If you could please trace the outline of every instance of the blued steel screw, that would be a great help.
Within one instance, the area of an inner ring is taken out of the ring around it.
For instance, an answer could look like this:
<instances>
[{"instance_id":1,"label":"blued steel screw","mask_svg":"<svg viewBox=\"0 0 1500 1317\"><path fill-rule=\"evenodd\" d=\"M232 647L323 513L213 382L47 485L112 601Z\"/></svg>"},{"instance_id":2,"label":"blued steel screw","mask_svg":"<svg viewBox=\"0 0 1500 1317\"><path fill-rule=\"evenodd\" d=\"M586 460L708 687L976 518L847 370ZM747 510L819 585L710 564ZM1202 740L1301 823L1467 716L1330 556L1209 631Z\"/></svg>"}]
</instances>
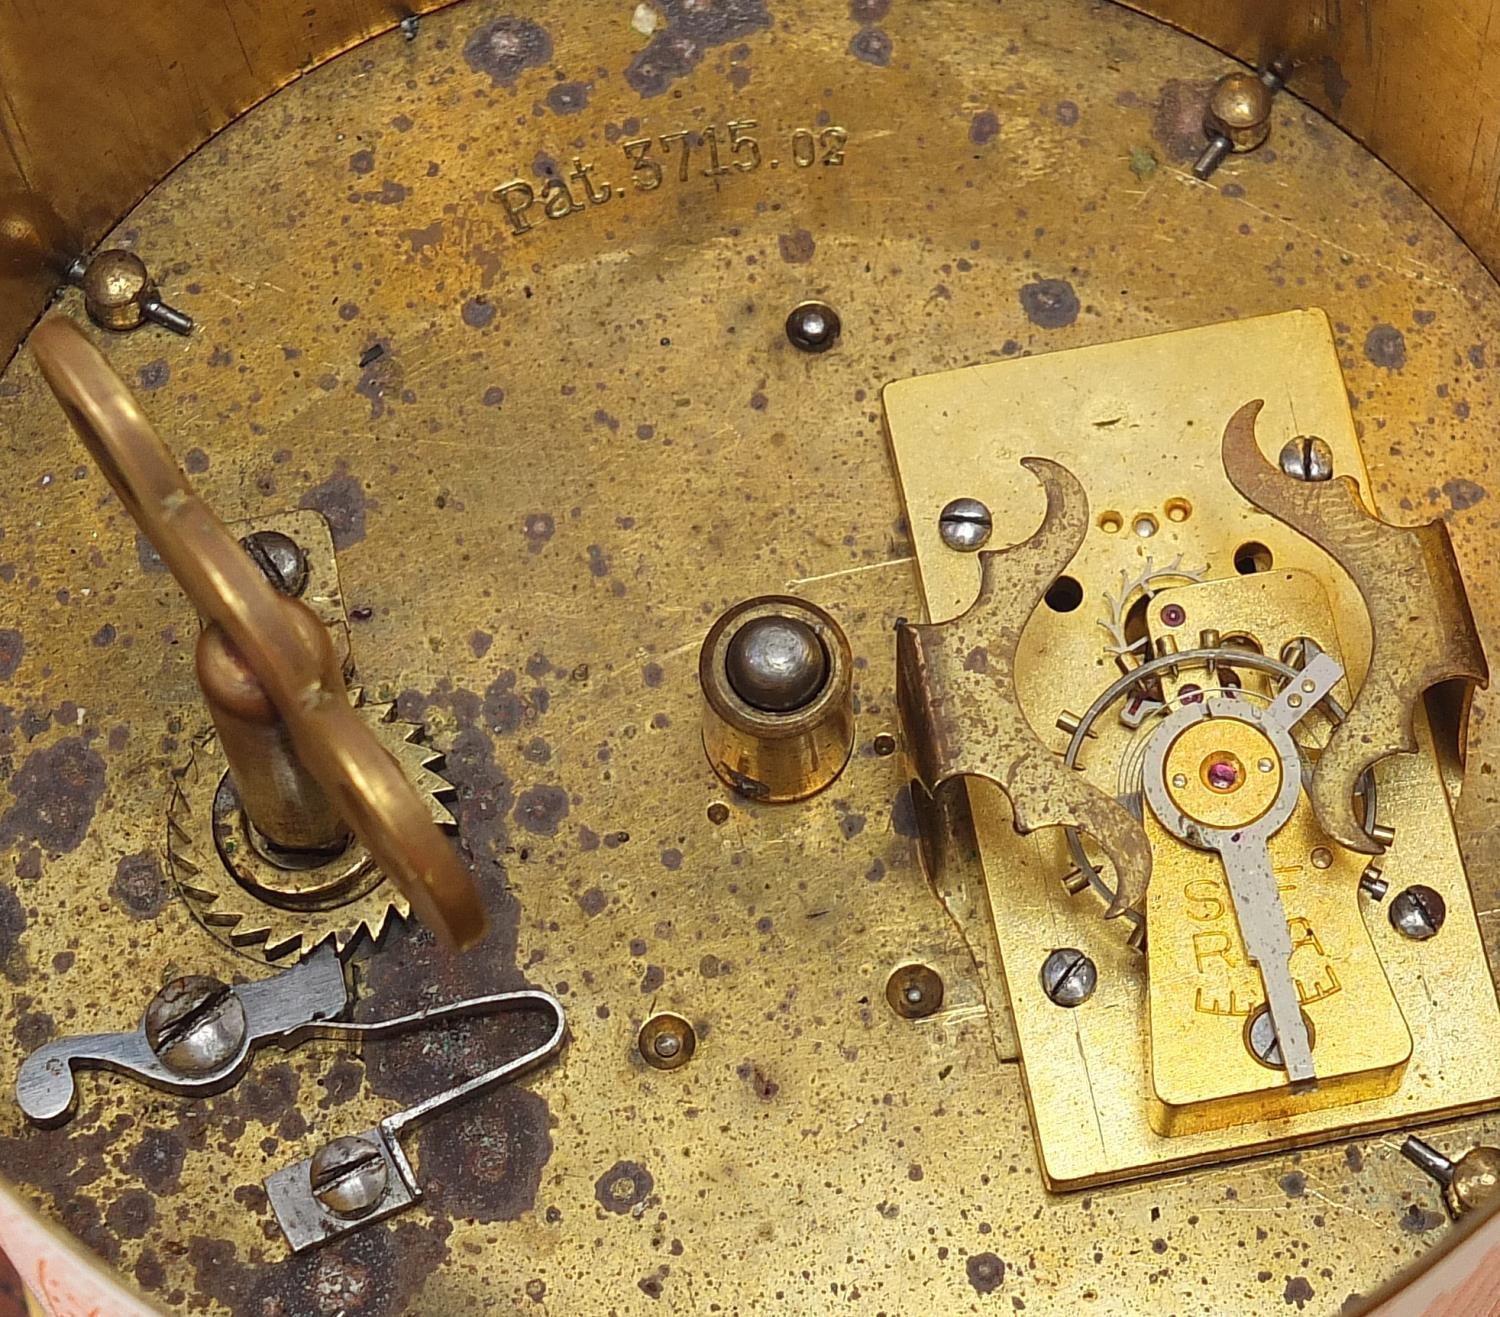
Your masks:
<instances>
[{"instance_id":1,"label":"blued steel screw","mask_svg":"<svg viewBox=\"0 0 1500 1317\"><path fill-rule=\"evenodd\" d=\"M356 1136L344 1136L327 1143L315 1154L309 1167L309 1180L313 1195L328 1211L345 1218L355 1218L368 1214L384 1198L388 1179L388 1168L385 1154L372 1141Z\"/></svg>"},{"instance_id":2,"label":"blued steel screw","mask_svg":"<svg viewBox=\"0 0 1500 1317\"><path fill-rule=\"evenodd\" d=\"M975 498L963 497L950 501L940 512L940 534L945 546L960 552L971 552L980 548L989 540L993 527L992 516L987 506Z\"/></svg>"},{"instance_id":3,"label":"blued steel screw","mask_svg":"<svg viewBox=\"0 0 1500 1317\"><path fill-rule=\"evenodd\" d=\"M1050 953L1044 962L1041 971L1041 983L1048 998L1055 1004L1069 1008L1079 1006L1092 996L1097 985L1097 969L1095 963L1084 953L1074 948L1059 948Z\"/></svg>"},{"instance_id":4,"label":"blued steel screw","mask_svg":"<svg viewBox=\"0 0 1500 1317\"><path fill-rule=\"evenodd\" d=\"M1284 474L1296 480L1307 482L1324 482L1333 477L1333 459L1330 446L1321 437L1302 435L1289 440L1282 449L1279 456L1279 465Z\"/></svg>"},{"instance_id":5,"label":"blued steel screw","mask_svg":"<svg viewBox=\"0 0 1500 1317\"><path fill-rule=\"evenodd\" d=\"M292 538L278 531L256 531L240 541L241 545L278 592L291 597L299 597L306 587L308 576L308 563L304 551Z\"/></svg>"},{"instance_id":6,"label":"blued steel screw","mask_svg":"<svg viewBox=\"0 0 1500 1317\"><path fill-rule=\"evenodd\" d=\"M1418 884L1408 887L1394 897L1389 912L1389 919L1394 928L1408 938L1415 940L1426 940L1435 936L1441 929L1446 917L1446 905L1441 895L1428 886Z\"/></svg>"}]
</instances>

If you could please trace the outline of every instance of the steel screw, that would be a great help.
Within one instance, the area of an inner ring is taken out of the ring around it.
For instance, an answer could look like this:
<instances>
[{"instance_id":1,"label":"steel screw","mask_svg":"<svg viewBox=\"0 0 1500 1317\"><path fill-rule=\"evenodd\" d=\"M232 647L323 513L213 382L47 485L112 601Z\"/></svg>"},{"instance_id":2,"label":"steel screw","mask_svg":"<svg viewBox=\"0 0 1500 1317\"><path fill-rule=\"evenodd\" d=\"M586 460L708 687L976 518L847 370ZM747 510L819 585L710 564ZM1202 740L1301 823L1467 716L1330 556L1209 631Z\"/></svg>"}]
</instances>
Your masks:
<instances>
[{"instance_id":1,"label":"steel screw","mask_svg":"<svg viewBox=\"0 0 1500 1317\"><path fill-rule=\"evenodd\" d=\"M908 1019L924 1018L933 1014L941 1008L944 997L944 984L939 974L927 965L910 964L898 968L889 978L886 988L887 1002L897 1014Z\"/></svg>"},{"instance_id":2,"label":"steel screw","mask_svg":"<svg viewBox=\"0 0 1500 1317\"><path fill-rule=\"evenodd\" d=\"M208 976L188 976L173 980L159 991L148 1006L143 1022L149 1047L167 1068L181 1075L200 1076L220 1070L237 1056L246 1038L247 1026L243 1006L236 994L225 984Z\"/></svg>"},{"instance_id":3,"label":"steel screw","mask_svg":"<svg viewBox=\"0 0 1500 1317\"><path fill-rule=\"evenodd\" d=\"M1231 152L1247 152L1262 144L1268 135L1272 99L1285 83L1276 69L1267 69L1258 75L1241 72L1228 74L1215 84L1205 114L1205 130L1210 140L1193 167L1194 176L1206 180Z\"/></svg>"},{"instance_id":4,"label":"steel screw","mask_svg":"<svg viewBox=\"0 0 1500 1317\"><path fill-rule=\"evenodd\" d=\"M1279 456L1279 464L1283 473L1289 477L1303 482L1323 482L1331 479L1334 473L1331 447L1321 437L1302 435L1289 440L1283 447Z\"/></svg>"},{"instance_id":5,"label":"steel screw","mask_svg":"<svg viewBox=\"0 0 1500 1317\"><path fill-rule=\"evenodd\" d=\"M992 517L989 508L977 499L962 497L950 501L942 510L940 516L940 534L945 546L960 552L972 552L983 546L988 540L993 528Z\"/></svg>"},{"instance_id":6,"label":"steel screw","mask_svg":"<svg viewBox=\"0 0 1500 1317\"><path fill-rule=\"evenodd\" d=\"M382 1150L369 1140L358 1136L345 1136L333 1140L321 1148L313 1157L309 1167L309 1180L312 1194L325 1209L340 1217L356 1218L366 1215L377 1206L385 1196L389 1171L386 1157Z\"/></svg>"},{"instance_id":7,"label":"steel screw","mask_svg":"<svg viewBox=\"0 0 1500 1317\"><path fill-rule=\"evenodd\" d=\"M97 253L92 260L77 259L66 270L66 279L83 290L86 310L92 319L102 327L119 331L132 330L147 320L182 335L190 334L194 325L192 318L162 301L143 261L134 253L119 248Z\"/></svg>"},{"instance_id":8,"label":"steel screw","mask_svg":"<svg viewBox=\"0 0 1500 1317\"><path fill-rule=\"evenodd\" d=\"M282 594L292 597L299 597L306 588L309 570L306 554L292 538L279 531L265 530L255 532L240 541L241 546L254 561L268 581Z\"/></svg>"},{"instance_id":9,"label":"steel screw","mask_svg":"<svg viewBox=\"0 0 1500 1317\"><path fill-rule=\"evenodd\" d=\"M1390 922L1399 933L1413 940L1426 940L1435 936L1441 929L1446 917L1446 905L1439 893L1427 886L1418 884L1407 888L1393 898L1389 913Z\"/></svg>"},{"instance_id":10,"label":"steel screw","mask_svg":"<svg viewBox=\"0 0 1500 1317\"><path fill-rule=\"evenodd\" d=\"M1097 986L1097 968L1091 958L1081 951L1069 947L1052 951L1045 960L1041 969L1041 981L1045 994L1054 1004L1070 1008L1079 1006L1092 996Z\"/></svg>"},{"instance_id":11,"label":"steel screw","mask_svg":"<svg viewBox=\"0 0 1500 1317\"><path fill-rule=\"evenodd\" d=\"M683 1017L670 1013L662 1013L647 1020L641 1029L638 1038L638 1048L643 1060L656 1069L669 1070L686 1064L692 1057L696 1048L696 1034L691 1024Z\"/></svg>"},{"instance_id":12,"label":"steel screw","mask_svg":"<svg viewBox=\"0 0 1500 1317\"><path fill-rule=\"evenodd\" d=\"M1401 1154L1421 1169L1442 1187L1445 1204L1454 1218L1488 1201L1500 1188L1500 1149L1483 1145L1472 1148L1456 1161L1452 1161L1431 1145L1414 1136L1409 1136L1400 1147Z\"/></svg>"},{"instance_id":13,"label":"steel screw","mask_svg":"<svg viewBox=\"0 0 1500 1317\"><path fill-rule=\"evenodd\" d=\"M1284 1060L1269 1009L1263 1005L1252 1016L1245 1034L1245 1043L1251 1054L1261 1063L1273 1068L1284 1068ZM1303 1012L1303 1020L1308 1030L1310 1042L1314 1041L1312 1023Z\"/></svg>"},{"instance_id":14,"label":"steel screw","mask_svg":"<svg viewBox=\"0 0 1500 1317\"><path fill-rule=\"evenodd\" d=\"M829 350L835 343L841 332L841 321L837 313L824 302L806 301L793 308L787 319L785 327L789 341L801 351L817 354Z\"/></svg>"}]
</instances>

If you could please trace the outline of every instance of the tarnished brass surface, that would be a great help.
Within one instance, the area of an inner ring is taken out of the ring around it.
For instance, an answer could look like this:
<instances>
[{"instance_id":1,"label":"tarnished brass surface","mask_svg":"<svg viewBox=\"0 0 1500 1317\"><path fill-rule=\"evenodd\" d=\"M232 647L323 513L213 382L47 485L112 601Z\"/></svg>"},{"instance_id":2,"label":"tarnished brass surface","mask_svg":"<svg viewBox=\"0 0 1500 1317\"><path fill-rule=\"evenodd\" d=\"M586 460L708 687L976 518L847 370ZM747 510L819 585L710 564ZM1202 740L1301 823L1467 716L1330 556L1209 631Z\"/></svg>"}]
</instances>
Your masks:
<instances>
[{"instance_id":1,"label":"tarnished brass surface","mask_svg":"<svg viewBox=\"0 0 1500 1317\"><path fill-rule=\"evenodd\" d=\"M1449 810L1448 786L1421 707L1412 714L1421 752L1384 759L1377 770L1381 819L1398 837L1382 862L1393 891L1428 878L1450 906L1443 945L1406 941L1356 888L1363 863L1352 857L1317 871L1312 851L1331 844L1305 807L1273 838L1272 858L1293 917L1327 929L1348 998L1292 954L1300 996L1329 1056L1328 1090L1304 1102L1245 1053L1241 1035L1249 1008L1265 998L1253 968L1236 984L1204 975L1205 914L1229 903L1219 857L1190 848L1147 821L1164 880L1148 899L1148 946L1162 936L1163 958L1142 957L1100 919L1104 906L1091 891L1069 891L1070 858L1056 833L1018 837L1008 802L981 779L968 792L1042 1166L1049 1183L1062 1189L1401 1125L1500 1101L1500 1015ZM1275 398L1277 418L1262 425L1260 441L1275 453L1297 433L1323 436L1353 490L1368 484L1330 328L1319 312L1296 312L911 380L886 390L889 429L930 613L940 617L974 585L974 563L942 544L936 511L962 495L999 509L1030 493L1013 473L1022 453L1043 453L1079 472L1093 513L1087 533L1039 576L1074 580L1080 589L1032 609L1042 592L1009 591L1014 607L965 648L998 643L1024 621L1014 666L1018 705L1034 728L1087 707L1117 676L1118 635L1130 642L1132 602L1152 573L1135 567L1147 554L1208 579L1142 597L1138 658L1174 636L1213 635L1273 655L1301 635L1341 658L1355 691L1366 674L1370 625L1351 581L1318 545L1247 503L1228 478L1219 435L1245 395ZM1138 761L1137 733L1111 713L1095 722L1078 771L1052 763L1103 793L1139 793L1120 766ZM1079 947L1097 960L1099 988L1077 1009L1062 1010L1045 996L1037 970L1054 947ZM1167 696L1206 678L1183 668L1162 683ZM1231 910L1218 932L1236 931L1226 949L1245 960ZM1263 756L1252 735L1239 749L1251 765ZM952 739L984 726L978 719L944 732ZM1388 613L1386 640L1400 648L1404 639ZM1001 758L1010 746L1001 727L990 753ZM1070 739L1058 731L1054 757Z\"/></svg>"},{"instance_id":2,"label":"tarnished brass surface","mask_svg":"<svg viewBox=\"0 0 1500 1317\"><path fill-rule=\"evenodd\" d=\"M1494 203L1500 183L1500 85L1491 73L1500 50L1500 27L1495 0L1361 0L1357 3L1292 0L1125 0L1131 7L1164 19L1254 64L1284 57L1291 91L1334 120L1383 159L1450 221L1494 272L1500 269L1500 207ZM1279 112L1294 118L1300 111L1282 105Z\"/></svg>"},{"instance_id":3,"label":"tarnished brass surface","mask_svg":"<svg viewBox=\"0 0 1500 1317\"><path fill-rule=\"evenodd\" d=\"M30 341L39 369L76 433L122 503L206 623L219 627L281 717L295 754L350 827L431 928L453 949L467 949L481 939L487 922L474 884L400 766L350 705L335 647L320 619L299 600L279 594L193 488L118 375L71 321L56 316L37 328ZM217 725L232 766L247 770L254 754L229 716ZM216 687L209 703L220 702L226 691Z\"/></svg>"},{"instance_id":4,"label":"tarnished brass surface","mask_svg":"<svg viewBox=\"0 0 1500 1317\"><path fill-rule=\"evenodd\" d=\"M2 1172L164 1307L213 1311L526 1312L971 1312L1298 1311L1332 1314L1445 1236L1438 1190L1378 1135L1072 1196L1041 1187L1019 1068L1001 1059L966 939L920 876L899 756L875 750L895 729L893 622L922 608L877 399L891 379L1317 303L1330 310L1382 507L1444 512L1487 639L1500 616L1482 567L1500 547L1491 523L1500 300L1478 262L1382 167L1285 97L1267 150L1228 160L1210 186L1188 180L1165 99L1200 96L1224 68L1221 57L1124 11L1061 0L891 6L883 19L855 20L846 1L770 7L776 27L702 45L702 61L644 98L624 75L645 47L626 3L528 5L553 44L551 60L498 85L461 54L473 32L512 10L485 2L428 16L415 43L390 35L306 78L223 134L128 218L139 250L187 266L161 278L202 327L187 341L149 330L98 341L147 398L202 492L229 517L319 506L333 522L361 674L447 753L463 838L498 930L478 954L448 963L410 929L358 958L367 1014L536 981L567 1002L572 1038L559 1066L434 1125L414 1142L426 1206L323 1253L288 1261L257 1189L266 1171L383 1115L485 1058L479 1036L351 1060L330 1046L260 1059L238 1089L197 1105L153 1097L106 1077L68 1135L29 1131L0 1104ZM143 574L133 528L78 451L24 353L0 381L9 478L0 496L6 731L0 1081L34 1043L73 1029L131 1027L140 992L173 972L263 973L204 933L159 870L171 777L206 724L191 681L192 611L163 574ZM859 743L838 785L803 806L755 807L728 795L701 754L696 655L712 619L740 598L779 591L813 599L840 619L855 653ZM631 185L622 141L757 117L763 165L726 181L676 176L513 238L492 189L578 155L615 187ZM1479 697L1462 811L1486 913L1494 908L1495 725ZM635 1045L644 1019L670 1009L699 1030L693 1060L670 1073L646 1067ZM883 1000L890 972L917 960L943 975L943 1010L904 1021ZM784 345L785 314L810 295L838 308L840 345L815 358ZM1016 465L993 503L1019 540L1041 522L1041 489ZM802 169L787 162L795 127L848 129L844 165ZM1493 1118L1465 1118L1439 1133L1455 1149L1500 1138ZM556 73L594 87L576 113L552 108ZM1087 470L1115 461L1106 431L1079 439ZM43 774L77 769L60 793Z\"/></svg>"},{"instance_id":5,"label":"tarnished brass surface","mask_svg":"<svg viewBox=\"0 0 1500 1317\"><path fill-rule=\"evenodd\" d=\"M1076 554L1089 527L1089 504L1082 485L1067 469L1044 457L1022 457L1019 463L1039 479L1046 493L1046 513L1032 537L1006 550L980 553L980 587L975 603L960 616L946 622L901 626L897 633L898 692L904 737L922 788L931 793L957 778L979 778L1003 791L1011 805L1016 832L1023 835L1051 826L1073 825L1100 845L1113 867L1116 886L1108 914L1114 917L1143 903L1151 875L1151 852L1141 825L1110 795L1070 768L1039 739L1021 704L1017 679L1018 649L1026 622ZM894 446L908 452L925 444L926 428L898 431L897 411L911 411L894 396L902 386L894 384L885 393ZM910 389L930 392L923 381L913 381Z\"/></svg>"},{"instance_id":6,"label":"tarnished brass surface","mask_svg":"<svg viewBox=\"0 0 1500 1317\"><path fill-rule=\"evenodd\" d=\"M1221 452L1229 482L1251 503L1298 530L1325 551L1357 584L1372 627L1374 651L1347 718L1332 734L1317 765L1308 793L1321 826L1341 845L1373 855L1382 849L1356 817L1355 794L1364 773L1391 754L1414 752L1417 742L1413 723L1429 690L1449 682L1458 689L1449 699L1457 711L1452 720L1460 741L1465 736L1473 687L1488 682L1488 670L1447 528L1440 518L1421 526L1399 527L1382 521L1365 508L1355 479L1337 474L1327 482L1290 481L1258 448L1255 423L1262 404L1251 401L1233 415L1224 432Z\"/></svg>"}]
</instances>

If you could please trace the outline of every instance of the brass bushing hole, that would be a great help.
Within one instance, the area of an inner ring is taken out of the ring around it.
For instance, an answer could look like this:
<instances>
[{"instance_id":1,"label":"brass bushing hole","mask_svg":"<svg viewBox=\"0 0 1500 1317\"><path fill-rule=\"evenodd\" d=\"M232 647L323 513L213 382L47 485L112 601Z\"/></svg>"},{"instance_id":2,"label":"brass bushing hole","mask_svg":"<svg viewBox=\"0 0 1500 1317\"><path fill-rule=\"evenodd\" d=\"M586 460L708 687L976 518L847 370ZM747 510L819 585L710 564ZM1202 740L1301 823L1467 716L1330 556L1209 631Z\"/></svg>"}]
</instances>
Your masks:
<instances>
[{"instance_id":1,"label":"brass bushing hole","mask_svg":"<svg viewBox=\"0 0 1500 1317\"><path fill-rule=\"evenodd\" d=\"M696 1032L685 1018L675 1014L665 1012L649 1018L642 1027L638 1036L638 1048L641 1056L649 1065L662 1070L672 1070L684 1065L692 1058L696 1048Z\"/></svg>"},{"instance_id":2,"label":"brass bushing hole","mask_svg":"<svg viewBox=\"0 0 1500 1317\"><path fill-rule=\"evenodd\" d=\"M790 596L763 596L742 602L727 611L713 625L700 652L699 676L704 698L703 744L718 777L742 796L767 803L801 800L825 788L840 774L852 751L855 725L852 701L852 653L843 631L826 611Z\"/></svg>"}]
</instances>

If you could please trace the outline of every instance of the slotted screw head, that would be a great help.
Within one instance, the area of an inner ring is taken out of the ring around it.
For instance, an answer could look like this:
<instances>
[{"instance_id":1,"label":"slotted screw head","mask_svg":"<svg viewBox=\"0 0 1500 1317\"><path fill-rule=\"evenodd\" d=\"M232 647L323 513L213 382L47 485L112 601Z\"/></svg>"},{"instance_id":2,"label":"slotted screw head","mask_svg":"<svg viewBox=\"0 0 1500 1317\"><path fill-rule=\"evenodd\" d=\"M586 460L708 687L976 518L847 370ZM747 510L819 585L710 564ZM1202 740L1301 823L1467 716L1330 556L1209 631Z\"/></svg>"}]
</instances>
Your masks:
<instances>
[{"instance_id":1,"label":"slotted screw head","mask_svg":"<svg viewBox=\"0 0 1500 1317\"><path fill-rule=\"evenodd\" d=\"M983 546L990 537L993 527L991 512L986 505L974 498L962 497L950 501L942 510L940 517L940 534L945 546L960 552L972 552Z\"/></svg>"},{"instance_id":2,"label":"slotted screw head","mask_svg":"<svg viewBox=\"0 0 1500 1317\"><path fill-rule=\"evenodd\" d=\"M191 976L175 979L160 990L148 1006L144 1021L148 1044L166 1067L183 1076L200 1076L220 1070L237 1055L246 1037L247 1025L244 1009L237 995L224 983L207 976Z\"/></svg>"},{"instance_id":3,"label":"slotted screw head","mask_svg":"<svg viewBox=\"0 0 1500 1317\"><path fill-rule=\"evenodd\" d=\"M321 1148L313 1158L309 1167L309 1180L313 1196L329 1211L344 1218L357 1218L373 1210L385 1196L389 1172L386 1158L382 1150L369 1140L358 1136L345 1136L333 1140Z\"/></svg>"},{"instance_id":4,"label":"slotted screw head","mask_svg":"<svg viewBox=\"0 0 1500 1317\"><path fill-rule=\"evenodd\" d=\"M266 578L281 594L298 598L306 588L309 570L305 552L291 537L279 531L264 530L252 533L240 541L241 546L261 570Z\"/></svg>"},{"instance_id":5,"label":"slotted screw head","mask_svg":"<svg viewBox=\"0 0 1500 1317\"><path fill-rule=\"evenodd\" d=\"M1084 953L1074 948L1059 948L1050 953L1044 962L1041 971L1041 982L1045 993L1054 1004L1070 1008L1080 1005L1092 996L1097 985L1097 969L1095 963Z\"/></svg>"},{"instance_id":6,"label":"slotted screw head","mask_svg":"<svg viewBox=\"0 0 1500 1317\"><path fill-rule=\"evenodd\" d=\"M1284 445L1279 456L1279 465L1284 474L1296 480L1307 482L1322 482L1331 479L1334 473L1331 447L1320 436L1295 436Z\"/></svg>"},{"instance_id":7,"label":"slotted screw head","mask_svg":"<svg viewBox=\"0 0 1500 1317\"><path fill-rule=\"evenodd\" d=\"M1446 917L1446 905L1440 894L1428 886L1417 884L1403 890L1393 898L1389 910L1389 920L1396 930L1412 940L1426 940L1435 936L1441 929Z\"/></svg>"}]
</instances>

